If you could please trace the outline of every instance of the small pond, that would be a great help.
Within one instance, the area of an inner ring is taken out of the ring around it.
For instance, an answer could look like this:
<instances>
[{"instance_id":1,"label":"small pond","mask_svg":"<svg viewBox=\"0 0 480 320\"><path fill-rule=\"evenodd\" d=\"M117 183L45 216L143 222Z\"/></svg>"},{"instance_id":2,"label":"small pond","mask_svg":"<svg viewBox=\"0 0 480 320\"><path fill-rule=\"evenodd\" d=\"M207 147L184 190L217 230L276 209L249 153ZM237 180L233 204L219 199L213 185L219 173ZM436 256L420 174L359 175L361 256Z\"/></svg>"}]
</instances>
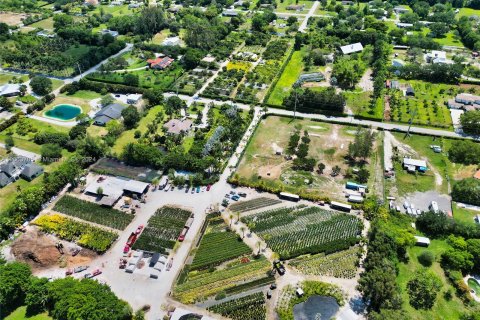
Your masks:
<instances>
[{"instance_id":1,"label":"small pond","mask_svg":"<svg viewBox=\"0 0 480 320\"><path fill-rule=\"evenodd\" d=\"M467 282L469 287L475 291L475 295L477 295L480 299L480 283L474 278L469 278Z\"/></svg>"},{"instance_id":2,"label":"small pond","mask_svg":"<svg viewBox=\"0 0 480 320\"><path fill-rule=\"evenodd\" d=\"M293 311L295 320L329 320L335 316L339 309L339 305L335 299L331 297L314 295L310 297L304 302L298 304L294 306Z\"/></svg>"},{"instance_id":3,"label":"small pond","mask_svg":"<svg viewBox=\"0 0 480 320\"><path fill-rule=\"evenodd\" d=\"M82 109L78 106L66 104L60 104L55 106L51 109L45 112L44 116L51 118L58 119L56 120L66 121L74 119L74 118L82 112Z\"/></svg>"}]
</instances>

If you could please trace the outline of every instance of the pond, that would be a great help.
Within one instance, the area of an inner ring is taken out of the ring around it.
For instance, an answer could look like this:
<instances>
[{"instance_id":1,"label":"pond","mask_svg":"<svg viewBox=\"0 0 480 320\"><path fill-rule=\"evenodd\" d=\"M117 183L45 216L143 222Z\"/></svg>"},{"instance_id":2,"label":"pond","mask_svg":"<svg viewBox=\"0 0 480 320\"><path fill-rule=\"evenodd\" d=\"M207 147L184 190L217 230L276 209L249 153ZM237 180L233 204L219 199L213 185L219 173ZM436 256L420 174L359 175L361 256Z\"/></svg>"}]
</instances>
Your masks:
<instances>
[{"instance_id":1,"label":"pond","mask_svg":"<svg viewBox=\"0 0 480 320\"><path fill-rule=\"evenodd\" d=\"M473 278L469 278L467 282L469 287L475 291L475 296L476 294L479 298L480 296L480 284L477 280Z\"/></svg>"},{"instance_id":2,"label":"pond","mask_svg":"<svg viewBox=\"0 0 480 320\"><path fill-rule=\"evenodd\" d=\"M60 104L55 106L51 109L45 112L44 116L58 120L65 121L71 120L73 119L82 112L82 109L78 106L66 104Z\"/></svg>"},{"instance_id":3,"label":"pond","mask_svg":"<svg viewBox=\"0 0 480 320\"><path fill-rule=\"evenodd\" d=\"M316 295L308 298L305 302L295 305L293 309L294 317L295 320L330 320L339 311L339 306L337 302L334 298L325 296L320 296Z\"/></svg>"}]
</instances>

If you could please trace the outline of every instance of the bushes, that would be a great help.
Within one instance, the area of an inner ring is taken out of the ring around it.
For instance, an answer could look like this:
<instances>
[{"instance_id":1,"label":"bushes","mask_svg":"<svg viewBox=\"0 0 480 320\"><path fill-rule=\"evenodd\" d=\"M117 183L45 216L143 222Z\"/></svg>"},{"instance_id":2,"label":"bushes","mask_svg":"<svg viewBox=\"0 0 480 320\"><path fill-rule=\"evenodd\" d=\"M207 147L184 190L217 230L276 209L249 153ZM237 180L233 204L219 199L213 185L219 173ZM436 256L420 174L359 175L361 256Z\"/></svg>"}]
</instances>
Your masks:
<instances>
[{"instance_id":1,"label":"bushes","mask_svg":"<svg viewBox=\"0 0 480 320\"><path fill-rule=\"evenodd\" d=\"M454 184L452 192L452 199L458 202L462 202L475 205L480 205L480 180L473 178L469 178L458 181Z\"/></svg>"},{"instance_id":2,"label":"bushes","mask_svg":"<svg viewBox=\"0 0 480 320\"><path fill-rule=\"evenodd\" d=\"M133 219L133 215L127 214L121 211L115 209L103 207L94 203L76 198L65 194L54 206L53 210L72 216L92 222L110 227L121 230L124 230L130 223Z\"/></svg>"},{"instance_id":3,"label":"bushes","mask_svg":"<svg viewBox=\"0 0 480 320\"><path fill-rule=\"evenodd\" d=\"M210 311L221 314L222 316L227 317L234 320L242 320L246 319L253 320L264 320L266 315L265 297L263 292L259 292L249 295L212 306L206 309Z\"/></svg>"},{"instance_id":4,"label":"bushes","mask_svg":"<svg viewBox=\"0 0 480 320\"><path fill-rule=\"evenodd\" d=\"M451 161L456 163L460 163L468 165L471 164L480 164L480 144L474 142L469 140L461 140L455 142L448 151L448 156Z\"/></svg>"},{"instance_id":5,"label":"bushes","mask_svg":"<svg viewBox=\"0 0 480 320\"><path fill-rule=\"evenodd\" d=\"M75 241L80 245L100 253L105 252L118 237L116 233L99 228L64 217L57 214L51 215L44 215L38 218L34 222L34 224L40 227L44 232L51 233L55 233L60 238L70 241Z\"/></svg>"},{"instance_id":6,"label":"bushes","mask_svg":"<svg viewBox=\"0 0 480 320\"><path fill-rule=\"evenodd\" d=\"M70 139L69 135L65 133L55 132L38 132L34 137L34 141L36 144L40 144L40 145L49 143L54 144L60 145L61 146L65 146L66 144Z\"/></svg>"},{"instance_id":7,"label":"bushes","mask_svg":"<svg viewBox=\"0 0 480 320\"><path fill-rule=\"evenodd\" d=\"M346 102L343 93L337 94L334 87L330 87L319 91L314 91L310 89L306 89L298 94L297 99L297 110L318 113L322 111L337 113L343 113L345 104ZM285 98L284 104L287 109L294 110L296 94L293 90L289 97Z\"/></svg>"},{"instance_id":8,"label":"bushes","mask_svg":"<svg viewBox=\"0 0 480 320\"><path fill-rule=\"evenodd\" d=\"M426 250L422 252L418 257L419 262L424 266L427 267L431 266L435 260L435 255L430 251Z\"/></svg>"}]
</instances>

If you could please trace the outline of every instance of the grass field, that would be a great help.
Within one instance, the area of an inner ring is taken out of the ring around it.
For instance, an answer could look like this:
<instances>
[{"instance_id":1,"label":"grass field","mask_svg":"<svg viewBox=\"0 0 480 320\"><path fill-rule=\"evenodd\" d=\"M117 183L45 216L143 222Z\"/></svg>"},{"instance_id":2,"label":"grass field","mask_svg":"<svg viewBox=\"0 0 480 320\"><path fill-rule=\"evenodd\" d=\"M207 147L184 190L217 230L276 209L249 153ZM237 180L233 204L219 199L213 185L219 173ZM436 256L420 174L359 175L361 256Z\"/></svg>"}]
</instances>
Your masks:
<instances>
[{"instance_id":1,"label":"grass field","mask_svg":"<svg viewBox=\"0 0 480 320\"><path fill-rule=\"evenodd\" d=\"M7 74L1 74L0 72L0 85L2 85L10 82L11 80L16 79L20 79L22 83L28 80L28 76L26 75L19 76L15 75Z\"/></svg>"},{"instance_id":2,"label":"grass field","mask_svg":"<svg viewBox=\"0 0 480 320\"><path fill-rule=\"evenodd\" d=\"M226 65L227 70L235 69L240 70L247 71L251 68L251 64L250 62L242 61L231 61Z\"/></svg>"},{"instance_id":3,"label":"grass field","mask_svg":"<svg viewBox=\"0 0 480 320\"><path fill-rule=\"evenodd\" d=\"M23 306L18 308L4 319L5 320L53 320L47 313L43 313L38 315L36 315L29 317L26 314L26 308L27 307Z\"/></svg>"},{"instance_id":4,"label":"grass field","mask_svg":"<svg viewBox=\"0 0 480 320\"><path fill-rule=\"evenodd\" d=\"M455 35L453 31L449 31L443 38L434 38L434 41L442 45L447 46L451 46L464 47L463 43L461 41L460 37Z\"/></svg>"},{"instance_id":5,"label":"grass field","mask_svg":"<svg viewBox=\"0 0 480 320\"><path fill-rule=\"evenodd\" d=\"M443 293L449 289L455 292L455 290L450 284L445 276L443 271L438 261L442 252L446 251L449 247L445 240L431 240L431 244L428 248L414 247L409 248L407 252L409 259L408 263L399 263L399 273L397 278L397 282L401 289L403 300L403 308L408 314L412 320L429 319L435 320L448 319L459 319L461 314L466 310L463 304L454 294L450 302L444 298ZM429 268L433 271L442 279L443 286L438 296L435 304L431 310L417 310L410 306L406 286L409 280L423 267L418 261L418 255L425 250L433 252L438 260Z\"/></svg>"},{"instance_id":6,"label":"grass field","mask_svg":"<svg viewBox=\"0 0 480 320\"><path fill-rule=\"evenodd\" d=\"M36 28L40 28L48 30L53 30L54 28L53 23L54 25L53 17L48 18L43 20L41 20L30 25L29 26L29 27Z\"/></svg>"},{"instance_id":7,"label":"grass field","mask_svg":"<svg viewBox=\"0 0 480 320\"><path fill-rule=\"evenodd\" d=\"M453 218L457 221L458 221L471 224L477 224L474 220L475 216L480 215L480 211L471 210L464 208L459 207L457 203L453 202L452 209L453 207Z\"/></svg>"},{"instance_id":8,"label":"grass field","mask_svg":"<svg viewBox=\"0 0 480 320\"><path fill-rule=\"evenodd\" d=\"M72 95L68 95L64 93L60 94L59 97L70 98L77 98L87 100L91 100L102 97L101 96L101 94L97 93L98 92L84 90L80 90L78 91Z\"/></svg>"},{"instance_id":9,"label":"grass field","mask_svg":"<svg viewBox=\"0 0 480 320\"><path fill-rule=\"evenodd\" d=\"M292 56L285 69L281 75L267 102L269 104L278 106L282 105L284 99L289 95L293 85L298 78L302 72L304 68L303 57L307 51L305 49L300 51L295 51Z\"/></svg>"},{"instance_id":10,"label":"grass field","mask_svg":"<svg viewBox=\"0 0 480 320\"><path fill-rule=\"evenodd\" d=\"M240 179L241 184L261 184L273 188L280 188L285 191L297 194L305 193L328 197L340 200L345 200L342 191L346 180L343 175L349 167L344 158L347 152L349 142L353 140L356 128L306 120L294 120L289 118L270 116L262 121L246 149L234 177ZM283 155L274 155L276 147L286 149L291 134L296 126L300 126L302 131L307 130L311 139L308 156L327 165L324 174L293 170L291 161L286 161ZM335 177L329 176L334 165L340 166L342 174ZM310 184L304 182L311 179Z\"/></svg>"},{"instance_id":11,"label":"grass field","mask_svg":"<svg viewBox=\"0 0 480 320\"><path fill-rule=\"evenodd\" d=\"M160 45L166 38L170 36L171 32L169 31L171 30L165 29L155 35L150 42L150 43Z\"/></svg>"},{"instance_id":12,"label":"grass field","mask_svg":"<svg viewBox=\"0 0 480 320\"><path fill-rule=\"evenodd\" d=\"M124 131L116 141L114 147L113 145L112 152L115 154L120 155L123 150L123 147L130 142L135 141L134 135L135 131L139 130L143 134L147 129L147 125L153 121L158 113L159 112L164 110L163 106L155 106L148 111L147 115L140 120L138 125L135 129Z\"/></svg>"},{"instance_id":13,"label":"grass field","mask_svg":"<svg viewBox=\"0 0 480 320\"><path fill-rule=\"evenodd\" d=\"M470 17L469 16L475 15L478 17L480 17L480 10L478 10L470 8L461 8L456 16L458 19L464 16Z\"/></svg>"},{"instance_id":14,"label":"grass field","mask_svg":"<svg viewBox=\"0 0 480 320\"><path fill-rule=\"evenodd\" d=\"M372 115L369 108L372 92L356 91L345 91L346 105L352 110L354 114L366 117L375 117L378 119L383 119L383 105L379 110L375 110Z\"/></svg>"},{"instance_id":15,"label":"grass field","mask_svg":"<svg viewBox=\"0 0 480 320\"><path fill-rule=\"evenodd\" d=\"M313 3L312 1L304 1L288 0L284 0L283 2L281 1L277 1L277 7L275 11L278 12L299 13L307 13L310 8L312 7ZM293 5L291 6L300 5L304 5L304 9L300 11L292 10L287 10L286 7Z\"/></svg>"}]
</instances>

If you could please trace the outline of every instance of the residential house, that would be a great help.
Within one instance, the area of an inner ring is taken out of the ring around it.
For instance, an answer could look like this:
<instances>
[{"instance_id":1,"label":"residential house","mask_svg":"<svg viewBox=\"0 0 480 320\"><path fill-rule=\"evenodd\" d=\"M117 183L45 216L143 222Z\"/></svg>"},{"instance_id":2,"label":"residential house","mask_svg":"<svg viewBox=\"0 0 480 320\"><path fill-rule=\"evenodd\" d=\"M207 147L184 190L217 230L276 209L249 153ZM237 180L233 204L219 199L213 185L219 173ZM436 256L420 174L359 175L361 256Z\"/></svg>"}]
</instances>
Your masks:
<instances>
[{"instance_id":1,"label":"residential house","mask_svg":"<svg viewBox=\"0 0 480 320\"><path fill-rule=\"evenodd\" d=\"M43 173L44 171L43 167L40 166L33 162L31 162L24 167L20 175L22 178L28 181L31 181Z\"/></svg>"},{"instance_id":2,"label":"residential house","mask_svg":"<svg viewBox=\"0 0 480 320\"><path fill-rule=\"evenodd\" d=\"M104 35L108 34L115 38L116 37L119 35L119 32L117 31L106 29L104 29L99 32L103 35Z\"/></svg>"},{"instance_id":3,"label":"residential house","mask_svg":"<svg viewBox=\"0 0 480 320\"><path fill-rule=\"evenodd\" d=\"M397 14L401 14L409 12L409 9L407 8L402 7L398 6L396 7L394 7L393 11Z\"/></svg>"},{"instance_id":4,"label":"residential house","mask_svg":"<svg viewBox=\"0 0 480 320\"><path fill-rule=\"evenodd\" d=\"M392 88L390 89L400 89L400 84L398 80L392 80L391 83L390 87Z\"/></svg>"},{"instance_id":5,"label":"residential house","mask_svg":"<svg viewBox=\"0 0 480 320\"><path fill-rule=\"evenodd\" d=\"M133 2L129 4L128 7L130 9L134 8L138 8L144 5L143 4L142 2Z\"/></svg>"},{"instance_id":6,"label":"residential house","mask_svg":"<svg viewBox=\"0 0 480 320\"><path fill-rule=\"evenodd\" d=\"M17 96L20 94L20 84L6 84L1 86L0 87L0 96L8 97Z\"/></svg>"},{"instance_id":7,"label":"residential house","mask_svg":"<svg viewBox=\"0 0 480 320\"><path fill-rule=\"evenodd\" d=\"M428 247L430 244L430 239L426 237L418 236L414 236L414 237L416 241L415 245L417 246Z\"/></svg>"},{"instance_id":8,"label":"residential house","mask_svg":"<svg viewBox=\"0 0 480 320\"><path fill-rule=\"evenodd\" d=\"M396 22L396 26L399 28L403 28L404 29L409 28L413 28L413 24L409 23L404 23L398 22L397 24Z\"/></svg>"},{"instance_id":9,"label":"residential house","mask_svg":"<svg viewBox=\"0 0 480 320\"><path fill-rule=\"evenodd\" d=\"M19 178L21 173L23 169L27 164L31 162L31 159L21 156L14 156L16 157L9 158L3 161L0 165L0 187L4 187L10 183L15 181Z\"/></svg>"},{"instance_id":10,"label":"residential house","mask_svg":"<svg viewBox=\"0 0 480 320\"><path fill-rule=\"evenodd\" d=\"M300 11L304 10L305 6L306 5L290 5L286 7L286 10L296 11Z\"/></svg>"},{"instance_id":11,"label":"residential house","mask_svg":"<svg viewBox=\"0 0 480 320\"><path fill-rule=\"evenodd\" d=\"M126 97L127 104L134 105L136 104L141 100L142 96L141 94L127 94Z\"/></svg>"},{"instance_id":12,"label":"residential house","mask_svg":"<svg viewBox=\"0 0 480 320\"><path fill-rule=\"evenodd\" d=\"M13 182L14 180L11 179L6 173L2 172L0 172L0 188L2 188Z\"/></svg>"},{"instance_id":13,"label":"residential house","mask_svg":"<svg viewBox=\"0 0 480 320\"><path fill-rule=\"evenodd\" d=\"M94 118L94 124L98 126L105 126L109 121L114 120L120 119L122 111L126 108L125 106L118 104L111 104L99 110L96 114Z\"/></svg>"},{"instance_id":14,"label":"residential house","mask_svg":"<svg viewBox=\"0 0 480 320\"><path fill-rule=\"evenodd\" d=\"M443 51L432 50L432 51L424 55L425 60L427 63L440 64L452 64L453 62L451 60L447 59L446 53L447 52Z\"/></svg>"},{"instance_id":15,"label":"residential house","mask_svg":"<svg viewBox=\"0 0 480 320\"><path fill-rule=\"evenodd\" d=\"M343 54L346 55L354 53L363 51L363 45L360 43L353 43L355 44L350 44L345 46L341 46L340 48Z\"/></svg>"},{"instance_id":16,"label":"residential house","mask_svg":"<svg viewBox=\"0 0 480 320\"><path fill-rule=\"evenodd\" d=\"M179 46L181 42L180 38L177 36L175 37L170 37L165 39L162 43L163 46Z\"/></svg>"},{"instance_id":17,"label":"residential house","mask_svg":"<svg viewBox=\"0 0 480 320\"><path fill-rule=\"evenodd\" d=\"M183 133L187 133L191 128L193 124L194 123L190 120L186 119L172 119L165 124L164 127L166 129L168 134L177 135Z\"/></svg>"},{"instance_id":18,"label":"residential house","mask_svg":"<svg viewBox=\"0 0 480 320\"><path fill-rule=\"evenodd\" d=\"M235 17L239 15L239 13L235 10L224 10L222 13L223 16L228 17Z\"/></svg>"},{"instance_id":19,"label":"residential house","mask_svg":"<svg viewBox=\"0 0 480 320\"><path fill-rule=\"evenodd\" d=\"M158 69L162 70L165 69L173 63L174 59L167 56L163 56L165 57L158 57L155 59L149 59L148 58L147 63L151 69Z\"/></svg>"},{"instance_id":20,"label":"residential house","mask_svg":"<svg viewBox=\"0 0 480 320\"><path fill-rule=\"evenodd\" d=\"M413 173L417 171L422 172L426 172L427 170L427 164L425 160L421 160L408 158L404 158L403 161L403 168L407 170L409 172Z\"/></svg>"}]
</instances>

